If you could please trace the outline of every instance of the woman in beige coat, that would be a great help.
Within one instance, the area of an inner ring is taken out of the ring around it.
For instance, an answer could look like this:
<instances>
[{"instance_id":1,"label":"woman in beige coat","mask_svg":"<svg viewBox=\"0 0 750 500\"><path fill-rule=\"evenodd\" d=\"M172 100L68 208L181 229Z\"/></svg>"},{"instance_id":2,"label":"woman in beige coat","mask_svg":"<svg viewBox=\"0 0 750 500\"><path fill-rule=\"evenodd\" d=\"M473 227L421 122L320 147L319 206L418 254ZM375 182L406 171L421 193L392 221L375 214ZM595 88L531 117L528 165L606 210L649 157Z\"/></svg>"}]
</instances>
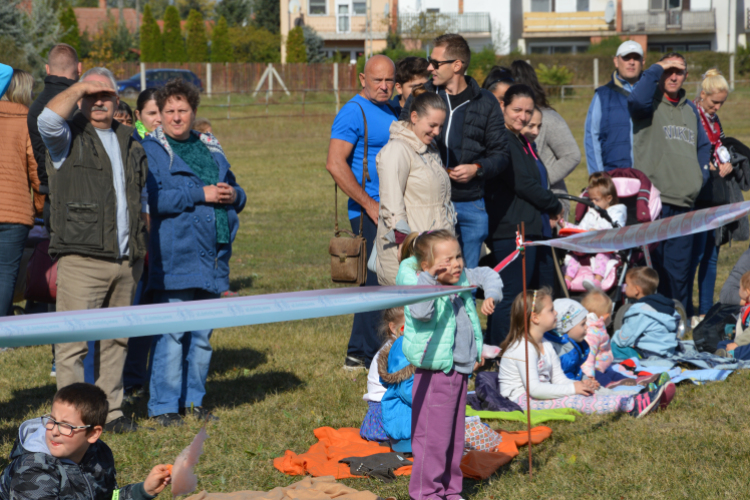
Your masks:
<instances>
[{"instance_id":1,"label":"woman in beige coat","mask_svg":"<svg viewBox=\"0 0 750 500\"><path fill-rule=\"evenodd\" d=\"M421 87L414 91L408 122L400 121L392 123L390 127L390 140L379 152L376 162L380 185L380 203L378 227L376 242L376 265L378 280L381 285L395 285L399 264L398 249L408 233L442 229L454 230L455 214L451 200L450 178L443 167L434 139L440 132L446 117L446 104L437 94L428 93Z\"/></svg>"}]
</instances>

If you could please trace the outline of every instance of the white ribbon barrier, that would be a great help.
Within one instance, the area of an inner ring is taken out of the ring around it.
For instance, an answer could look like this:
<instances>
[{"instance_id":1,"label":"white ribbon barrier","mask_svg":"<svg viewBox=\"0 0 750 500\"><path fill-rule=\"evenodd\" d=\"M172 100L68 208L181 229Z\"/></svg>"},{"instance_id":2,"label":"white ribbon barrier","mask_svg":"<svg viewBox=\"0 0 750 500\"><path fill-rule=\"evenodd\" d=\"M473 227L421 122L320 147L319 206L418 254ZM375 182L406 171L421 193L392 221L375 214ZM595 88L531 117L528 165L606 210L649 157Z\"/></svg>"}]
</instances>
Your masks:
<instances>
[{"instance_id":1,"label":"white ribbon barrier","mask_svg":"<svg viewBox=\"0 0 750 500\"><path fill-rule=\"evenodd\" d=\"M699 210L643 224L633 225L615 229L586 232L571 236L543 241L524 242L524 246L549 246L582 253L602 253L618 251L664 241L672 238L694 234L714 229L747 216L750 212L750 201L737 203Z\"/></svg>"},{"instance_id":2,"label":"white ribbon barrier","mask_svg":"<svg viewBox=\"0 0 750 500\"><path fill-rule=\"evenodd\" d=\"M472 289L471 287L436 286L396 286L392 287L360 287L319 290L175 303L38 314L0 318L0 347L13 347L143 336L197 330L290 321L373 311L412 304Z\"/></svg>"}]
</instances>

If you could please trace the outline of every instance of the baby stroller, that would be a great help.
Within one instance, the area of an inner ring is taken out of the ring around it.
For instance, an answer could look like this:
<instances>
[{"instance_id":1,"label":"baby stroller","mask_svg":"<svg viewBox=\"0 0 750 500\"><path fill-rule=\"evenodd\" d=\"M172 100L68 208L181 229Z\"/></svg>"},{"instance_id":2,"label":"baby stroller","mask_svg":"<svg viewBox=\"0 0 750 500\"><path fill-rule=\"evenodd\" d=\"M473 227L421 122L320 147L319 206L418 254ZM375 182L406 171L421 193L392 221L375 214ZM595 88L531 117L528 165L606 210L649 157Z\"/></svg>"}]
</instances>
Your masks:
<instances>
[{"instance_id":1,"label":"baby stroller","mask_svg":"<svg viewBox=\"0 0 750 500\"><path fill-rule=\"evenodd\" d=\"M609 171L616 188L619 200L627 209L627 225L650 222L660 217L662 205L659 191L642 172L628 167ZM616 253L616 257L608 267L602 281L602 289L608 293L616 306L623 302L622 288L627 270L630 266L650 264L650 251L656 247L650 244L649 248L629 249ZM582 294L586 292L582 282L586 279L593 279L593 272L588 258L582 259L580 269L568 290L563 274L564 263L567 253L556 250L556 268L560 289L568 297ZM589 200L588 191L584 190L580 197L558 193L558 197L578 202L575 212L575 222L579 223L588 209L596 210L602 218L612 223L608 213Z\"/></svg>"}]
</instances>

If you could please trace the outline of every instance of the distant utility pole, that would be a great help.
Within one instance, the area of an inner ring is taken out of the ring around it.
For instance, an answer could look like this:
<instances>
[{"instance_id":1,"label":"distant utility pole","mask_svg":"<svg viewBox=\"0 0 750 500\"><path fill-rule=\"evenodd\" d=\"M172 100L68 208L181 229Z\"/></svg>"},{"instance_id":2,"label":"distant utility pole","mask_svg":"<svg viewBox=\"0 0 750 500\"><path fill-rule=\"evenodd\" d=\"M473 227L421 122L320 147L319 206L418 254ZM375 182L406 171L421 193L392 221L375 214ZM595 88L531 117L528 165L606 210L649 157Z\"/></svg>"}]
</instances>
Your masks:
<instances>
[{"instance_id":1,"label":"distant utility pole","mask_svg":"<svg viewBox=\"0 0 750 500\"><path fill-rule=\"evenodd\" d=\"M365 60L369 59L372 55L372 7L371 0L366 0L366 29L365 52Z\"/></svg>"}]
</instances>

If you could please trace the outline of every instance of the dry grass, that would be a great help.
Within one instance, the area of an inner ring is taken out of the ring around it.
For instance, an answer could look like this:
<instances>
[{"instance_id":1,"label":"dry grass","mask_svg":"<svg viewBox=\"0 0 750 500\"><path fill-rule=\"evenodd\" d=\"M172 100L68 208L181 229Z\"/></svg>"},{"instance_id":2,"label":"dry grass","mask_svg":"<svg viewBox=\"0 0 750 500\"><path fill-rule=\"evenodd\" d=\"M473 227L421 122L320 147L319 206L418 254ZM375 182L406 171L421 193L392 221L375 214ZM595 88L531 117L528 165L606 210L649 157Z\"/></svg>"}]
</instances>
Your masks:
<instances>
[{"instance_id":1,"label":"dry grass","mask_svg":"<svg viewBox=\"0 0 750 500\"><path fill-rule=\"evenodd\" d=\"M553 438L534 448L534 481L528 480L526 459L517 459L486 483L465 482L466 498L563 499L676 499L747 498L750 439L745 417L750 411L750 402L740 395L750 390L750 373L740 371L724 382L705 386L681 385L670 410L638 421L619 416L580 417L576 423L552 422ZM213 337L214 353L205 402L222 420L210 426L204 454L198 466L199 487L211 491L266 490L298 480L275 471L270 460L289 449L302 453L314 442L313 429L322 426L359 426L367 408L360 398L366 390L366 374L347 374L341 370L352 317L333 318L219 330ZM239 181L249 194L232 260L232 286L244 295L330 287L325 249L333 227L332 182L324 168L331 117L296 119L268 118L214 122L214 129L225 147ZM4 467L20 422L45 413L56 386L49 377L49 348L42 346L0 353L0 467ZM201 424L192 420L187 427L138 432L132 436L105 436L114 451L121 484L142 480L154 464L171 460L192 438ZM742 117L749 101L738 92L721 114L728 133L748 141L750 132ZM578 99L555 104L580 142L588 100ZM388 486L365 478L345 481L355 487L406 500L408 479L402 478ZM718 285L722 284L733 262L746 247L744 243L721 251ZM568 180L571 193L583 186L587 175L583 163ZM149 426L144 402L129 410L141 423ZM520 424L502 424L507 430L519 430ZM210 110L208 117L222 116L222 110Z\"/></svg>"}]
</instances>

